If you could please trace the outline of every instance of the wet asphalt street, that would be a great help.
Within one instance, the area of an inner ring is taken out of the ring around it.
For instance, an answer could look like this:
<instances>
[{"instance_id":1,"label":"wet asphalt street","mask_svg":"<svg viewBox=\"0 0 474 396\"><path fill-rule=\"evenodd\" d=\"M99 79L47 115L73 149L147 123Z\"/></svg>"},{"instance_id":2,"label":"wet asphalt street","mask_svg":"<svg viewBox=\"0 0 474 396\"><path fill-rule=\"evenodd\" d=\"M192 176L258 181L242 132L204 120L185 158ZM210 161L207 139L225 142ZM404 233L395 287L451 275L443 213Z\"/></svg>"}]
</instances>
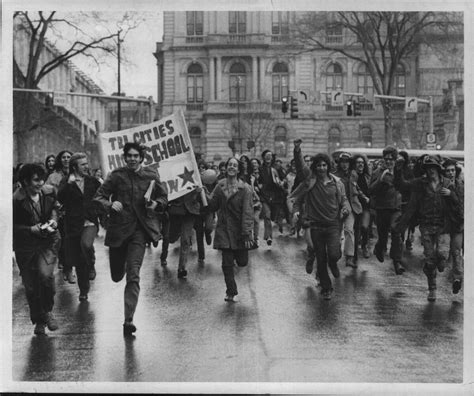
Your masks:
<instances>
[{"instance_id":1,"label":"wet asphalt street","mask_svg":"<svg viewBox=\"0 0 474 396\"><path fill-rule=\"evenodd\" d=\"M224 303L225 286L220 265L220 253L206 246L206 264L199 266L194 242L188 266L188 279L177 280L178 244L171 245L168 266L163 268L159 263L160 246L147 249L141 273L141 294L134 321L138 329L134 338L124 338L122 333L124 281L115 285L110 279L107 250L103 245L103 230L96 240L97 278L92 284L88 302L78 303L79 287L64 282L59 270L56 275L57 292L54 313L60 325L59 330L40 337L34 335L24 292L16 265L13 269L12 377L14 381L205 382L339 382L460 383L463 377L463 293L452 295L448 269L438 277L438 300L428 303L426 280L420 266L421 250L417 236L414 251L405 255L407 272L402 276L396 276L388 257L382 265L375 258L361 259L357 270L345 267L343 259L339 262L341 277L334 282L335 294L331 301L323 301L313 277L305 273L305 241L276 233L272 249L262 246L251 254L249 267L236 269L239 303Z\"/></svg>"}]
</instances>

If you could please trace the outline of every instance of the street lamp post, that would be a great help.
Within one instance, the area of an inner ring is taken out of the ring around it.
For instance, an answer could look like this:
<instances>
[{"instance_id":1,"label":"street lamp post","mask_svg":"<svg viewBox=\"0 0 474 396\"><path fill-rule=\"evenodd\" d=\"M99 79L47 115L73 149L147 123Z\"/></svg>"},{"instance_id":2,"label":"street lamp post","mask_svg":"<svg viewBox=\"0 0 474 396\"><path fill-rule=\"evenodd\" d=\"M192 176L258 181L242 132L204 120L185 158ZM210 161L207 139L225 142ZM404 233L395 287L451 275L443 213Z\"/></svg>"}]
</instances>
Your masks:
<instances>
[{"instance_id":1,"label":"street lamp post","mask_svg":"<svg viewBox=\"0 0 474 396\"><path fill-rule=\"evenodd\" d=\"M117 33L117 49L118 71L118 77L117 81L118 87L118 92L117 94L120 98L121 94L121 64L120 45L121 41L120 37L121 29L119 29ZM118 130L121 130L121 101L119 98L117 105L117 126Z\"/></svg>"},{"instance_id":2,"label":"street lamp post","mask_svg":"<svg viewBox=\"0 0 474 396\"><path fill-rule=\"evenodd\" d=\"M237 121L238 135L240 151L240 154L242 154L242 140L241 136L240 119L240 81L241 79L239 75L237 78L237 112L238 117Z\"/></svg>"}]
</instances>

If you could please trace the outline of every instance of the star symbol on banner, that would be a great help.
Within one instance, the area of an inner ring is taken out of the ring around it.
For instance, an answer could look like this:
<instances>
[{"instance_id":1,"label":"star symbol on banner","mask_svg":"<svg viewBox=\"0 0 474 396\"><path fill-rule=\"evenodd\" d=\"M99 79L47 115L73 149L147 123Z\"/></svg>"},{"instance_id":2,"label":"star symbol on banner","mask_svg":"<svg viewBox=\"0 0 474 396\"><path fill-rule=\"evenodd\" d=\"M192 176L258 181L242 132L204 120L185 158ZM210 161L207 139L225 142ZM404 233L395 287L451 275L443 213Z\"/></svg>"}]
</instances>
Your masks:
<instances>
[{"instance_id":1,"label":"star symbol on banner","mask_svg":"<svg viewBox=\"0 0 474 396\"><path fill-rule=\"evenodd\" d=\"M182 178L183 180L183 182L181 186L182 187L188 182L194 184L193 176L194 170L189 171L185 165L184 169L184 173L178 175L178 177Z\"/></svg>"}]
</instances>

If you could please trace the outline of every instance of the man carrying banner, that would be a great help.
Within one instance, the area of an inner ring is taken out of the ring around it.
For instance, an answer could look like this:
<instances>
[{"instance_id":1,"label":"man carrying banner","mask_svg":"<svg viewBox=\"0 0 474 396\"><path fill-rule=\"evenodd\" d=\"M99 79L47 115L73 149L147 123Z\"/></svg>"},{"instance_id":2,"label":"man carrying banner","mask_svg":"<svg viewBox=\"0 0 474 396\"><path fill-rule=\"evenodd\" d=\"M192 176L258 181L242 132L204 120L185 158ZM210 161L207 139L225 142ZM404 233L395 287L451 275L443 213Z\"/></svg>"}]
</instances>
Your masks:
<instances>
[{"instance_id":1,"label":"man carrying banner","mask_svg":"<svg viewBox=\"0 0 474 396\"><path fill-rule=\"evenodd\" d=\"M145 156L145 148L137 143L130 142L123 145L123 155L126 166L118 168L111 172L97 192L94 201L101 205L109 213L110 217L105 239L105 245L109 247L109 257L112 281L119 282L126 275L126 283L124 297L125 320L123 326L124 335L130 335L136 331L136 327L133 322L133 318L137 304L140 288L139 284L141 267L147 242L157 243L161 236L158 215L167 205L167 194L161 185L156 171L141 166Z\"/></svg>"}]
</instances>

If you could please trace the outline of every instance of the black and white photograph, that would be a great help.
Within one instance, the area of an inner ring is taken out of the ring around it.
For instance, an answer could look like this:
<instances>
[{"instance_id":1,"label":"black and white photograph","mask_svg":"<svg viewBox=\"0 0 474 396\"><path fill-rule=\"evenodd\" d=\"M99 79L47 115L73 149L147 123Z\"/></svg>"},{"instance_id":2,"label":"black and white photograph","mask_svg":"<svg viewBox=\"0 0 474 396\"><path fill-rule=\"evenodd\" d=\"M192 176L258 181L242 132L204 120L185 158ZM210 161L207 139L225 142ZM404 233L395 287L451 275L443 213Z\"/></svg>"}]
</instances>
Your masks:
<instances>
[{"instance_id":1,"label":"black and white photograph","mask_svg":"<svg viewBox=\"0 0 474 396\"><path fill-rule=\"evenodd\" d=\"M3 4L1 60L2 190L1 199L3 268L0 385L1 392L77 393L415 394L472 395L474 391L474 304L470 212L470 200L473 52L473 8L468 2L440 1L361 2L251 1L104 2L6 0Z\"/></svg>"}]
</instances>

